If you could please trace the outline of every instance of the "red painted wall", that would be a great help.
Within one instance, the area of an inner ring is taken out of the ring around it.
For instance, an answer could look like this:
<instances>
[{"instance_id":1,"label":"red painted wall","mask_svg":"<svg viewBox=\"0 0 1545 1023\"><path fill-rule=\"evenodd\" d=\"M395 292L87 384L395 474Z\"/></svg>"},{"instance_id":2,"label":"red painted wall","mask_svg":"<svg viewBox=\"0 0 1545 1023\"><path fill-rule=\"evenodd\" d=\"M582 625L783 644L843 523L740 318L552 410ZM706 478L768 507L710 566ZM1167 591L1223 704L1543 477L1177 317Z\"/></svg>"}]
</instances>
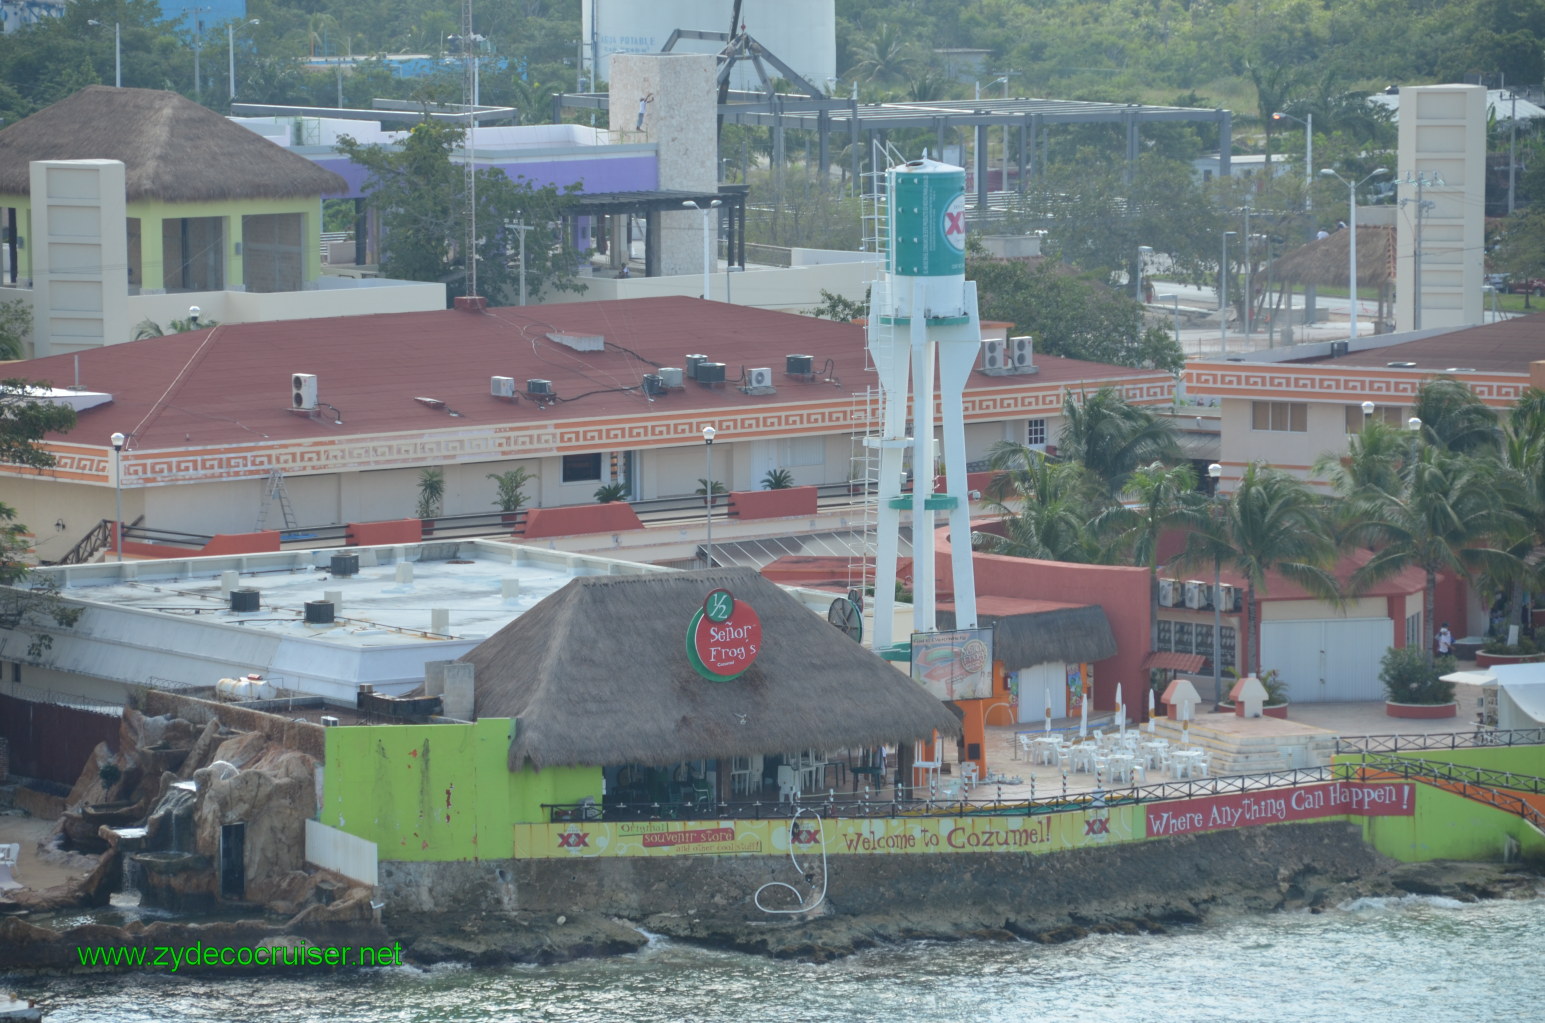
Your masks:
<instances>
[{"instance_id":1,"label":"red painted wall","mask_svg":"<svg viewBox=\"0 0 1545 1023\"><path fill-rule=\"evenodd\" d=\"M530 509L527 514L524 538L529 539L601 533L610 533L642 529L644 525L630 505L625 502L562 507Z\"/></svg>"},{"instance_id":2,"label":"red painted wall","mask_svg":"<svg viewBox=\"0 0 1545 1023\"><path fill-rule=\"evenodd\" d=\"M421 542L423 535L422 520L418 518L406 518L395 520L376 521L363 523L351 523L346 526L346 541L349 546L372 546Z\"/></svg>"},{"instance_id":3,"label":"red painted wall","mask_svg":"<svg viewBox=\"0 0 1545 1023\"><path fill-rule=\"evenodd\" d=\"M775 490L733 492L729 493L729 516L747 519L759 519L781 517L815 515L818 509L818 490L813 485Z\"/></svg>"},{"instance_id":4,"label":"red painted wall","mask_svg":"<svg viewBox=\"0 0 1545 1023\"><path fill-rule=\"evenodd\" d=\"M1141 667L1151 644L1151 609L1147 568L1098 566L1024 559L976 552L973 557L977 593L1103 607L1117 643L1117 655L1094 663L1093 709L1115 710L1115 687L1120 684L1131 714L1138 713L1148 681ZM940 529L936 542L939 552L936 570L941 581L950 579L950 558L947 531Z\"/></svg>"},{"instance_id":5,"label":"red painted wall","mask_svg":"<svg viewBox=\"0 0 1545 1023\"><path fill-rule=\"evenodd\" d=\"M178 558L255 553L278 552L281 548L279 531L263 531L249 534L224 534L214 536L201 550L167 545L125 541L122 546L123 554L138 558ZM109 546L109 558L114 548Z\"/></svg>"}]
</instances>

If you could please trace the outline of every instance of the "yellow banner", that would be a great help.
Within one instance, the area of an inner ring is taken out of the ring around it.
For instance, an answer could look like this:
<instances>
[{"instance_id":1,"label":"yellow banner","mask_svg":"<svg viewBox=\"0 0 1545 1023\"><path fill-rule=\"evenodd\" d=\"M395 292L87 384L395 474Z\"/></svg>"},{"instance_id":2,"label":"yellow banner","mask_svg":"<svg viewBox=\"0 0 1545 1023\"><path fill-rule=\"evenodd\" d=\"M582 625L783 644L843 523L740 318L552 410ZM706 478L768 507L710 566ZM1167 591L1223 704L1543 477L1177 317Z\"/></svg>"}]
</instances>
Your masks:
<instances>
[{"instance_id":1,"label":"yellow banner","mask_svg":"<svg viewBox=\"0 0 1545 1023\"><path fill-rule=\"evenodd\" d=\"M594 821L514 825L513 857L526 859L751 854L786 854L792 845L800 852L867 856L966 853L1040 853L1134 841L1145 837L1140 806L1122 805L1031 816L977 817L913 817L819 820L803 815L798 821L766 820L611 822Z\"/></svg>"}]
</instances>

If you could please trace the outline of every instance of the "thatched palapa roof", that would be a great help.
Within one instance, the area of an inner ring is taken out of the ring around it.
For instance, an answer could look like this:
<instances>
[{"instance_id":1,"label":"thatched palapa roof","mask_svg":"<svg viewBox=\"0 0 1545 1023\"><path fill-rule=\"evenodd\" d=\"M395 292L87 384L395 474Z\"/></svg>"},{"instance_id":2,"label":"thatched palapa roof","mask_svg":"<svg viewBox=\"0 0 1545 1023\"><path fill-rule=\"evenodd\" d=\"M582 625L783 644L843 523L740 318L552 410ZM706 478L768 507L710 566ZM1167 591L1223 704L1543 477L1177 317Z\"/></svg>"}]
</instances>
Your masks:
<instances>
[{"instance_id":1,"label":"thatched palapa roof","mask_svg":"<svg viewBox=\"0 0 1545 1023\"><path fill-rule=\"evenodd\" d=\"M25 195L30 193L29 162L41 160L110 159L126 164L126 199L185 202L314 197L347 190L343 178L175 93L157 90L90 86L0 131L0 194Z\"/></svg>"},{"instance_id":2,"label":"thatched palapa roof","mask_svg":"<svg viewBox=\"0 0 1545 1023\"><path fill-rule=\"evenodd\" d=\"M1314 240L1286 253L1272 264L1271 275L1275 280L1292 284L1346 287L1349 274L1349 249L1347 228L1329 234L1326 238ZM1383 226L1358 226L1357 232L1358 283L1360 287L1382 287L1393 282L1395 274L1395 229Z\"/></svg>"},{"instance_id":3,"label":"thatched palapa roof","mask_svg":"<svg viewBox=\"0 0 1545 1023\"><path fill-rule=\"evenodd\" d=\"M1080 663L1102 660L1117 654L1117 644L1103 607L1093 605L1055 608L1026 613L996 615L984 612L978 615L979 628L993 628L993 657L1011 671L1050 662ZM940 610L938 618L941 629L955 629L953 611Z\"/></svg>"},{"instance_id":4,"label":"thatched palapa roof","mask_svg":"<svg viewBox=\"0 0 1545 1023\"><path fill-rule=\"evenodd\" d=\"M961 734L957 717L907 675L858 644L752 569L716 569L640 576L578 578L546 598L459 660L475 665L475 709L478 716L517 718L508 758L510 768L633 763L662 766L686 760L911 741L936 731L953 736ZM761 620L763 644L751 669L732 682L708 682L689 664L685 641L689 622L710 591L721 586L752 606Z\"/></svg>"}]
</instances>

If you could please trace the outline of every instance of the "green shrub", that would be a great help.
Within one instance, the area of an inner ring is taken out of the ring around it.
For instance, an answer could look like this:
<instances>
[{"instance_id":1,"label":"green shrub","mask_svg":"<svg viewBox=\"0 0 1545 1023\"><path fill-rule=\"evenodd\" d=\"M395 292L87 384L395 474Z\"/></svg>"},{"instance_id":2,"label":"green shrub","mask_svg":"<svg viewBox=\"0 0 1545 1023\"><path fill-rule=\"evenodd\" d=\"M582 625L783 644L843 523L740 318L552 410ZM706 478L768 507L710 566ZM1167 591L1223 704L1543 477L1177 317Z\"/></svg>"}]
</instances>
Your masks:
<instances>
[{"instance_id":1,"label":"green shrub","mask_svg":"<svg viewBox=\"0 0 1545 1023\"><path fill-rule=\"evenodd\" d=\"M793 474L790 470L783 468L776 468L768 471L761 481L763 489L770 490L788 489L794 486Z\"/></svg>"},{"instance_id":2,"label":"green shrub","mask_svg":"<svg viewBox=\"0 0 1545 1023\"><path fill-rule=\"evenodd\" d=\"M1487 638L1480 649L1487 654L1510 655L1532 655L1539 652L1537 646L1530 637L1521 635L1517 644L1508 644L1504 636L1492 636Z\"/></svg>"},{"instance_id":3,"label":"green shrub","mask_svg":"<svg viewBox=\"0 0 1545 1023\"><path fill-rule=\"evenodd\" d=\"M602 484L594 493L594 499L601 504L623 501L627 498L628 489L626 484L619 482Z\"/></svg>"},{"instance_id":4,"label":"green shrub","mask_svg":"<svg viewBox=\"0 0 1545 1023\"><path fill-rule=\"evenodd\" d=\"M1454 683L1441 680L1441 676L1455 671L1455 663L1452 656L1445 655L1428 662L1425 651L1416 645L1402 648L1389 648L1381 661L1380 678L1384 685L1387 699L1391 702L1409 704L1445 704L1453 701Z\"/></svg>"}]
</instances>

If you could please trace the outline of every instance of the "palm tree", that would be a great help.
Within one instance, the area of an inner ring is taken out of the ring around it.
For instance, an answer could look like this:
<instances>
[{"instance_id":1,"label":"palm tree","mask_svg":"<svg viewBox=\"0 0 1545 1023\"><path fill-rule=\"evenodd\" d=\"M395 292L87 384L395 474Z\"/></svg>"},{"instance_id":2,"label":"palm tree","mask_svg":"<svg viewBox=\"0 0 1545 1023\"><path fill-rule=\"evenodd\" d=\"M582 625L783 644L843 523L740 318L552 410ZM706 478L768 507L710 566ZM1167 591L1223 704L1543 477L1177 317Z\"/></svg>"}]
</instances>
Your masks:
<instances>
[{"instance_id":1,"label":"palm tree","mask_svg":"<svg viewBox=\"0 0 1545 1023\"><path fill-rule=\"evenodd\" d=\"M1333 452L1324 453L1314 464L1315 475L1326 480L1338 494L1348 497L1359 491L1370 488L1390 491L1398 488L1401 475L1407 469L1412 451L1410 439L1405 433L1378 419L1368 419L1361 432L1349 438L1347 453L1343 455ZM1347 506L1343 501L1336 508L1344 510Z\"/></svg>"},{"instance_id":2,"label":"palm tree","mask_svg":"<svg viewBox=\"0 0 1545 1023\"><path fill-rule=\"evenodd\" d=\"M1454 453L1436 444L1422 444L1396 490L1369 487L1350 495L1351 539L1374 547L1373 557L1353 574L1351 584L1357 591L1414 565L1425 573L1423 632L1429 631L1434 617L1437 574L1446 571L1472 578L1481 571L1496 581L1512 579L1519 570L1518 560L1506 550L1510 538L1517 538L1522 522L1508 500L1514 481L1492 461ZM1430 663L1433 651L1429 643L1426 654Z\"/></svg>"},{"instance_id":3,"label":"palm tree","mask_svg":"<svg viewBox=\"0 0 1545 1023\"><path fill-rule=\"evenodd\" d=\"M1114 496L1122 491L1136 467L1158 461L1174 461L1180 456L1172 425L1147 408L1129 404L1122 393L1114 387L1105 387L1080 401L1070 392L1066 392L1062 412L1064 421L1059 437L1059 455L1082 463L1102 482L1107 494Z\"/></svg>"},{"instance_id":4,"label":"palm tree","mask_svg":"<svg viewBox=\"0 0 1545 1023\"><path fill-rule=\"evenodd\" d=\"M1188 463L1171 467L1155 462L1133 471L1123 494L1136 501L1136 507L1115 503L1090 524L1096 535L1111 535L1116 549L1127 552L1132 563L1144 565L1149 568L1150 586L1152 646L1157 649L1157 626L1159 545L1162 536L1169 531L1204 528L1206 524L1206 498L1196 490L1197 476Z\"/></svg>"},{"instance_id":5,"label":"palm tree","mask_svg":"<svg viewBox=\"0 0 1545 1023\"><path fill-rule=\"evenodd\" d=\"M852 69L853 76L872 81L893 81L907 79L914 64L912 46L905 34L893 25L881 22L872 33L860 41L854 48L855 63Z\"/></svg>"},{"instance_id":6,"label":"palm tree","mask_svg":"<svg viewBox=\"0 0 1545 1023\"><path fill-rule=\"evenodd\" d=\"M1427 441L1457 453L1487 454L1496 452L1500 443L1497 413L1482 402L1469 387L1451 378L1440 378L1421 385L1416 397L1414 413L1421 421L1423 435Z\"/></svg>"},{"instance_id":7,"label":"palm tree","mask_svg":"<svg viewBox=\"0 0 1545 1023\"><path fill-rule=\"evenodd\" d=\"M987 489L987 505L1001 514L1004 534L987 539L983 548L991 552L1019 557L1086 563L1109 563L1110 556L1088 525L1108 503L1102 488L1080 463L1072 462L1053 462L1037 451L1024 445L1001 442L991 450L990 465L1000 472Z\"/></svg>"},{"instance_id":8,"label":"palm tree","mask_svg":"<svg viewBox=\"0 0 1545 1023\"><path fill-rule=\"evenodd\" d=\"M1335 576L1328 569L1336 557L1336 547L1325 527L1323 507L1302 481L1282 471L1253 463L1246 469L1237 488L1223 500L1213 502L1214 511L1206 528L1193 533L1181 562L1227 564L1245 580L1246 629L1240 639L1240 663L1246 670L1260 674L1258 594L1266 592L1268 573L1275 573L1323 599L1340 600Z\"/></svg>"}]
</instances>

